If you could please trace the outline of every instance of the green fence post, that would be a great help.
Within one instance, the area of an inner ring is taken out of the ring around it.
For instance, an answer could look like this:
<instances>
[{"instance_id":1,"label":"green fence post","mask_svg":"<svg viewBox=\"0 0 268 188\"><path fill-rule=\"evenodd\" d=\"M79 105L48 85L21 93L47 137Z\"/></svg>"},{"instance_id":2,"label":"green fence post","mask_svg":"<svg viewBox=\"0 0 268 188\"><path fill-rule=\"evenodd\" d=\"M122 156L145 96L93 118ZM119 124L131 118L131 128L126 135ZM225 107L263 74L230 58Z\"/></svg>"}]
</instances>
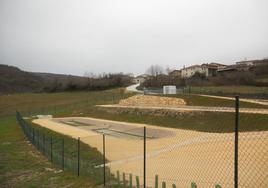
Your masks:
<instances>
[{"instance_id":1,"label":"green fence post","mask_svg":"<svg viewBox=\"0 0 268 188\"><path fill-rule=\"evenodd\" d=\"M155 175L155 188L158 188L158 175Z\"/></svg>"},{"instance_id":2,"label":"green fence post","mask_svg":"<svg viewBox=\"0 0 268 188\"><path fill-rule=\"evenodd\" d=\"M110 168L107 168L107 177L109 183L111 180L111 173Z\"/></svg>"},{"instance_id":3,"label":"green fence post","mask_svg":"<svg viewBox=\"0 0 268 188\"><path fill-rule=\"evenodd\" d=\"M117 180L119 186L120 184L120 174L118 170L117 172Z\"/></svg>"},{"instance_id":4,"label":"green fence post","mask_svg":"<svg viewBox=\"0 0 268 188\"><path fill-rule=\"evenodd\" d=\"M37 149L39 150L40 149L39 146L40 135L39 134L39 130L37 130L37 136L36 134L37 138Z\"/></svg>"},{"instance_id":5,"label":"green fence post","mask_svg":"<svg viewBox=\"0 0 268 188\"><path fill-rule=\"evenodd\" d=\"M123 173L123 187L125 188L126 186L126 180L125 173Z\"/></svg>"},{"instance_id":6,"label":"green fence post","mask_svg":"<svg viewBox=\"0 0 268 188\"><path fill-rule=\"evenodd\" d=\"M78 162L77 160L77 176L81 175L80 174L80 137L78 137L77 144L77 149L78 153L76 154L78 155L77 158Z\"/></svg>"},{"instance_id":7,"label":"green fence post","mask_svg":"<svg viewBox=\"0 0 268 188\"><path fill-rule=\"evenodd\" d=\"M192 182L191 184L191 188L197 188L197 186L195 182Z\"/></svg>"},{"instance_id":8,"label":"green fence post","mask_svg":"<svg viewBox=\"0 0 268 188\"><path fill-rule=\"evenodd\" d=\"M140 188L139 176L136 176L136 187L139 188Z\"/></svg>"},{"instance_id":9,"label":"green fence post","mask_svg":"<svg viewBox=\"0 0 268 188\"><path fill-rule=\"evenodd\" d=\"M144 182L144 186L142 187L146 188L146 127L144 127L144 149L143 147L144 151L143 155L144 153L143 160L143 174L144 178L143 176L144 180L143 178Z\"/></svg>"},{"instance_id":10,"label":"green fence post","mask_svg":"<svg viewBox=\"0 0 268 188\"><path fill-rule=\"evenodd\" d=\"M166 188L166 182L162 182L162 188Z\"/></svg>"},{"instance_id":11,"label":"green fence post","mask_svg":"<svg viewBox=\"0 0 268 188\"><path fill-rule=\"evenodd\" d=\"M103 134L103 178L104 188L106 185L106 167L105 169L106 161L105 157L106 159L105 154L105 134Z\"/></svg>"},{"instance_id":12,"label":"green fence post","mask_svg":"<svg viewBox=\"0 0 268 188\"><path fill-rule=\"evenodd\" d=\"M34 128L32 128L32 138L31 142L33 145L34 141Z\"/></svg>"},{"instance_id":13,"label":"green fence post","mask_svg":"<svg viewBox=\"0 0 268 188\"><path fill-rule=\"evenodd\" d=\"M223 188L218 184L217 185L216 183L215 188Z\"/></svg>"},{"instance_id":14,"label":"green fence post","mask_svg":"<svg viewBox=\"0 0 268 188\"><path fill-rule=\"evenodd\" d=\"M35 129L33 127L33 142L32 142L34 146L35 144Z\"/></svg>"},{"instance_id":15,"label":"green fence post","mask_svg":"<svg viewBox=\"0 0 268 188\"><path fill-rule=\"evenodd\" d=\"M176 188L176 185L174 184L172 184L172 188Z\"/></svg>"},{"instance_id":16,"label":"green fence post","mask_svg":"<svg viewBox=\"0 0 268 188\"><path fill-rule=\"evenodd\" d=\"M132 182L132 174L129 174L129 187L132 188L133 187Z\"/></svg>"},{"instance_id":17,"label":"green fence post","mask_svg":"<svg viewBox=\"0 0 268 188\"><path fill-rule=\"evenodd\" d=\"M239 144L239 96L236 96L235 99L235 133L234 138L235 136L234 143L234 188L238 188L238 161L239 163L238 158L238 154L239 148L238 150Z\"/></svg>"},{"instance_id":18,"label":"green fence post","mask_svg":"<svg viewBox=\"0 0 268 188\"><path fill-rule=\"evenodd\" d=\"M64 170L64 139L62 139L62 170Z\"/></svg>"},{"instance_id":19,"label":"green fence post","mask_svg":"<svg viewBox=\"0 0 268 188\"><path fill-rule=\"evenodd\" d=\"M53 144L52 146L53 142L52 144L53 139L52 141L52 134L50 137L50 156L52 164L53 162L53 150L52 152L53 148Z\"/></svg>"},{"instance_id":20,"label":"green fence post","mask_svg":"<svg viewBox=\"0 0 268 188\"><path fill-rule=\"evenodd\" d=\"M43 133L43 153L45 156L45 133Z\"/></svg>"}]
</instances>

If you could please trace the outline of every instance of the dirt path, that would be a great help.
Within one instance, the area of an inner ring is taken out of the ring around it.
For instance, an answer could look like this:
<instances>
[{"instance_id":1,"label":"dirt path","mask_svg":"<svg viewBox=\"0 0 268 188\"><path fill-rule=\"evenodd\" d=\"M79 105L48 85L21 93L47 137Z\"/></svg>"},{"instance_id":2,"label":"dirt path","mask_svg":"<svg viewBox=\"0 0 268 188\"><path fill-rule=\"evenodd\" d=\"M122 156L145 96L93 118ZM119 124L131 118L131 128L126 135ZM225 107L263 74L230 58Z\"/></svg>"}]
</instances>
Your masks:
<instances>
[{"instance_id":1,"label":"dirt path","mask_svg":"<svg viewBox=\"0 0 268 188\"><path fill-rule=\"evenodd\" d=\"M129 86L125 89L128 91L133 92L142 93L144 92L136 89L140 84L135 84L130 86Z\"/></svg>"},{"instance_id":2,"label":"dirt path","mask_svg":"<svg viewBox=\"0 0 268 188\"><path fill-rule=\"evenodd\" d=\"M268 100L264 100L250 99L240 99L240 101L245 102L256 104L264 105L268 105ZM220 96L208 95L196 94L194 95L200 96L213 98L224 99L231 100L235 100L234 98L230 97L224 97Z\"/></svg>"},{"instance_id":3,"label":"dirt path","mask_svg":"<svg viewBox=\"0 0 268 188\"><path fill-rule=\"evenodd\" d=\"M71 121L81 122L96 126L108 126L119 125L123 128L124 126L128 128L142 128L145 126L152 129L158 129L160 132L165 131L174 132L170 136L147 140L147 178L148 186L154 186L154 178L156 174L159 176L159 183L165 181L170 188L173 182L179 187L189 187L192 181L197 183L198 187L214 187L216 183L224 187L233 187L233 149L234 136L230 133L218 134L220 133L208 133L160 127L150 125L121 122L91 118L72 117L68 118L54 119L37 119L33 122L60 133L68 135L75 138L80 137L81 141L89 145L98 149L102 153L102 135L90 130L85 130L84 127L67 125L66 122ZM243 187L264 187L268 184L267 175L268 163L266 162L268 150L268 132L253 132L249 133L240 133L239 152L240 157L239 160L239 184ZM116 137L112 135L106 135L106 156L110 162L107 164L110 168L112 173L116 173L117 170L140 177L140 182L143 182L143 143L142 139L131 139Z\"/></svg>"},{"instance_id":4,"label":"dirt path","mask_svg":"<svg viewBox=\"0 0 268 188\"><path fill-rule=\"evenodd\" d=\"M230 107L216 107L198 106L185 106L181 105L181 106L172 107L158 106L160 107L154 106L127 106L115 104L116 105L98 105L98 106L106 108L122 108L146 109L168 110L177 111L196 111L215 112L235 112L235 109ZM268 109L252 108L241 108L238 110L242 113L257 114L264 114L268 115Z\"/></svg>"}]
</instances>

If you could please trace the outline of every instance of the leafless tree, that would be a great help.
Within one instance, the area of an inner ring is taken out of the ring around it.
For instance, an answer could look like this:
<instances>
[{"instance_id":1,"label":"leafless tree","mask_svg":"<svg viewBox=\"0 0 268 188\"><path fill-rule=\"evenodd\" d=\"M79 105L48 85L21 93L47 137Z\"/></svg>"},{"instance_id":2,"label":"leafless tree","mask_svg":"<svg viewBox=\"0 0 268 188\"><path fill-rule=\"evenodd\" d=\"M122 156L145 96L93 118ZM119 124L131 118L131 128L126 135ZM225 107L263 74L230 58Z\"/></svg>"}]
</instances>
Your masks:
<instances>
[{"instance_id":1,"label":"leafless tree","mask_svg":"<svg viewBox=\"0 0 268 188\"><path fill-rule=\"evenodd\" d=\"M147 69L146 73L152 76L156 76L155 77L159 75L164 73L164 70L162 66L158 65L152 65Z\"/></svg>"}]
</instances>

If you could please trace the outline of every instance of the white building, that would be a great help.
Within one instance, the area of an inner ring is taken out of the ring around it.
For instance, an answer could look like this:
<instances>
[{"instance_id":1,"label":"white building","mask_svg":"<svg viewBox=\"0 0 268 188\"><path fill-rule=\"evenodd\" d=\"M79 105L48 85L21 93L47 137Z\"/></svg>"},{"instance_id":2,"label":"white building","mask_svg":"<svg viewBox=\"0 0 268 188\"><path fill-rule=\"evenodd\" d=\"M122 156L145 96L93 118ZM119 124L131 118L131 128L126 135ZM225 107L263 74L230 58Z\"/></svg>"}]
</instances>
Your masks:
<instances>
[{"instance_id":1,"label":"white building","mask_svg":"<svg viewBox=\"0 0 268 188\"><path fill-rule=\"evenodd\" d=\"M166 85L168 86L163 86L163 94L165 95L172 94L176 94L176 92L177 90L175 85Z\"/></svg>"},{"instance_id":2,"label":"white building","mask_svg":"<svg viewBox=\"0 0 268 188\"><path fill-rule=\"evenodd\" d=\"M145 74L141 74L143 75L140 75L134 78L133 81L134 83L139 84L143 83L144 81L150 78L150 75Z\"/></svg>"},{"instance_id":3,"label":"white building","mask_svg":"<svg viewBox=\"0 0 268 188\"><path fill-rule=\"evenodd\" d=\"M207 77L214 76L216 75L218 70L222 68L226 67L226 65L215 63L211 63L209 64L195 65L188 67L182 69L181 72L181 77L183 78L187 78L191 77L196 73L198 72L205 75Z\"/></svg>"},{"instance_id":4,"label":"white building","mask_svg":"<svg viewBox=\"0 0 268 188\"><path fill-rule=\"evenodd\" d=\"M187 67L182 69L181 72L181 77L184 78L188 78L193 76L196 72L203 73L205 72L204 67L203 69L201 65L192 65L194 66Z\"/></svg>"}]
</instances>

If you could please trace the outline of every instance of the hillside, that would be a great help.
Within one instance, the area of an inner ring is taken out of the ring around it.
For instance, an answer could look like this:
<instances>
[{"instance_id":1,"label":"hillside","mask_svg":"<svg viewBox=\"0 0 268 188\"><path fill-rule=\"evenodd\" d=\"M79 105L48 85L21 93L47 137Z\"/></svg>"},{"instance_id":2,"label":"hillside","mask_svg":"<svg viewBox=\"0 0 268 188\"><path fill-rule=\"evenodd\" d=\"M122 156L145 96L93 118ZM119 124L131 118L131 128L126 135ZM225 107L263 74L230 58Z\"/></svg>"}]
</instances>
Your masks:
<instances>
[{"instance_id":1,"label":"hillside","mask_svg":"<svg viewBox=\"0 0 268 188\"><path fill-rule=\"evenodd\" d=\"M16 67L5 65L0 64L0 94L12 93L21 92L36 92L41 91L44 84L44 80L41 77L31 73L23 71Z\"/></svg>"},{"instance_id":2,"label":"hillside","mask_svg":"<svg viewBox=\"0 0 268 188\"><path fill-rule=\"evenodd\" d=\"M87 78L83 77L68 75L59 74L45 73L41 73L27 72L19 69L19 68L12 66L0 64L0 94L18 93L31 92L39 92L50 89L56 85L59 86L59 85L63 88L64 88L70 83L76 84L81 83L87 81Z\"/></svg>"},{"instance_id":3,"label":"hillside","mask_svg":"<svg viewBox=\"0 0 268 188\"><path fill-rule=\"evenodd\" d=\"M70 91L93 90L101 90L118 87L123 87L127 86L131 84L131 79L129 75L125 75L121 73L117 74L103 74L100 76L92 78L77 76L60 74L44 73L28 72L21 70L17 67L0 64L0 94L20 93L31 92L55 92Z\"/></svg>"}]
</instances>

